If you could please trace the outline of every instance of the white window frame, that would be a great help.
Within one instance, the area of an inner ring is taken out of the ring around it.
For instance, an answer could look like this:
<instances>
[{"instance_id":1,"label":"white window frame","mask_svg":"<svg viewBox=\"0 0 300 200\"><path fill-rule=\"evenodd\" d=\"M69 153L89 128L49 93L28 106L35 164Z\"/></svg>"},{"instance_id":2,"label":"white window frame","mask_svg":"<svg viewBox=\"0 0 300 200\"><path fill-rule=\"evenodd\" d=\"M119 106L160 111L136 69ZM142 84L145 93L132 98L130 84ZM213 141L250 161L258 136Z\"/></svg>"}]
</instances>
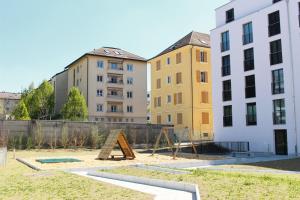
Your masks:
<instances>
[{"instance_id":1,"label":"white window frame","mask_svg":"<svg viewBox=\"0 0 300 200\"><path fill-rule=\"evenodd\" d=\"M103 112L103 104L97 104L97 106L96 111L99 112Z\"/></svg>"}]
</instances>

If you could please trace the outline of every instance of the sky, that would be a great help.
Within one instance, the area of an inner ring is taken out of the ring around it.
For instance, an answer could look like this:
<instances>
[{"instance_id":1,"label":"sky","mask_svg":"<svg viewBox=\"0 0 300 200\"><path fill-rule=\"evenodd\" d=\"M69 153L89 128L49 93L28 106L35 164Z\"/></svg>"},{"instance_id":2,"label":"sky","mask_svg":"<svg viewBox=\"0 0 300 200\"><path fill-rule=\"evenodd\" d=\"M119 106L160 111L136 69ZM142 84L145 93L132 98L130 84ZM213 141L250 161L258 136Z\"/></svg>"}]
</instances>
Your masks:
<instances>
[{"instance_id":1,"label":"sky","mask_svg":"<svg viewBox=\"0 0 300 200\"><path fill-rule=\"evenodd\" d=\"M193 30L199 32L208 33L215 25L215 14L214 9L228 2L230 0L25 0L0 0L0 91L19 92L26 88L33 82L36 87L44 80L49 79L73 61L85 53L104 46L117 47L128 51L148 59L154 56ZM148 74L148 82L150 77Z\"/></svg>"}]
</instances>

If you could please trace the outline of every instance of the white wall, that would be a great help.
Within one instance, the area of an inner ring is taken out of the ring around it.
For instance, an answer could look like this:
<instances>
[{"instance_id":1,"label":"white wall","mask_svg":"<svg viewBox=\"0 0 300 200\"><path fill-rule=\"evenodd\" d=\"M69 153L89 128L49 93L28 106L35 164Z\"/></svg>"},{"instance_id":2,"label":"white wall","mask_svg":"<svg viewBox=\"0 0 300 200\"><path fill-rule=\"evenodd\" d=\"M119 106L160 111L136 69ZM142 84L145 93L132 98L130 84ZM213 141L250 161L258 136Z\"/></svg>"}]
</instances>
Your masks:
<instances>
[{"instance_id":1,"label":"white wall","mask_svg":"<svg viewBox=\"0 0 300 200\"><path fill-rule=\"evenodd\" d=\"M235 0L223 7L217 9L217 23L220 27L211 31L212 45L213 85L213 106L215 119L214 123L215 141L250 141L250 151L275 152L274 137L274 129L287 129L288 135L288 150L289 154L295 153L296 137L294 118L293 89L292 85L293 81L292 76L288 25L287 6L286 1L279 2L271 6L272 2L271 0L255 0L250 1L240 0ZM287 125L273 125L273 120L272 116L273 110L273 99L280 99L285 97ZM271 90L271 70L284 68L285 93L281 95L272 95ZM278 65L270 66L269 55L269 42L279 39L280 37L282 41L283 63ZM268 14L280 9L281 25L281 34L268 38ZM255 70L244 72L243 63L243 50L254 47ZM256 84L256 98L249 99L245 99L245 76L255 74ZM257 126L246 126L246 103L256 102L257 110ZM242 43L242 25L252 20L253 25L253 34L254 42L245 46ZM223 105L232 105L233 109L233 127L223 128ZM232 102L222 102L222 81L231 79L232 89ZM231 55L231 76L221 77L221 55ZM231 50L223 53L220 52L221 33L228 30L230 31L230 44ZM225 22L225 12L234 6L235 12L236 20L228 24L221 26ZM238 20L237 16L246 16ZM299 88L297 97L300 98ZM270 6L264 8L268 3ZM296 22L292 22L294 27ZM296 84L300 85L300 81ZM299 52L299 49L295 51ZM298 110L300 114L300 108ZM249 13L253 14L247 15Z\"/></svg>"}]
</instances>

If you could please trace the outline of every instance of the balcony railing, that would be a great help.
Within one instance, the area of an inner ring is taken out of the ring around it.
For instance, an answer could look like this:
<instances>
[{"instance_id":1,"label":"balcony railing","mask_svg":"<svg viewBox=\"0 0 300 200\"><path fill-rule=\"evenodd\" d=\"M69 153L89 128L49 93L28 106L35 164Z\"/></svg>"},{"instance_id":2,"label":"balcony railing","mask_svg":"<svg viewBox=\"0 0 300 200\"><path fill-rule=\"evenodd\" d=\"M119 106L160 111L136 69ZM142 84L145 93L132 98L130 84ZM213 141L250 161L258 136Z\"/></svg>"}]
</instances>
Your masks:
<instances>
[{"instance_id":1,"label":"balcony railing","mask_svg":"<svg viewBox=\"0 0 300 200\"><path fill-rule=\"evenodd\" d=\"M224 77L225 76L229 76L231 74L231 70L230 65L225 65L223 66L222 67L222 76Z\"/></svg>"},{"instance_id":2,"label":"balcony railing","mask_svg":"<svg viewBox=\"0 0 300 200\"><path fill-rule=\"evenodd\" d=\"M220 46L221 48L221 52L224 52L230 50L230 45L229 41L227 42L221 42Z\"/></svg>"},{"instance_id":3,"label":"balcony railing","mask_svg":"<svg viewBox=\"0 0 300 200\"><path fill-rule=\"evenodd\" d=\"M110 84L114 84L123 85L124 84L123 80L114 81L110 80L106 82Z\"/></svg>"},{"instance_id":4,"label":"balcony railing","mask_svg":"<svg viewBox=\"0 0 300 200\"><path fill-rule=\"evenodd\" d=\"M243 45L249 44L253 42L253 34L244 34L243 37Z\"/></svg>"},{"instance_id":5,"label":"balcony railing","mask_svg":"<svg viewBox=\"0 0 300 200\"><path fill-rule=\"evenodd\" d=\"M273 65L277 64L282 63L282 53L280 50L279 52L271 53L270 56L270 64Z\"/></svg>"},{"instance_id":6,"label":"balcony railing","mask_svg":"<svg viewBox=\"0 0 300 200\"><path fill-rule=\"evenodd\" d=\"M226 127L231 127L233 123L232 122L232 116L223 116L223 126Z\"/></svg>"},{"instance_id":7,"label":"balcony railing","mask_svg":"<svg viewBox=\"0 0 300 200\"><path fill-rule=\"evenodd\" d=\"M115 110L111 109L109 109L108 108L107 113L123 113L123 110L119 109Z\"/></svg>"},{"instance_id":8,"label":"balcony railing","mask_svg":"<svg viewBox=\"0 0 300 200\"><path fill-rule=\"evenodd\" d=\"M269 25L269 37L276 35L281 33L280 22L276 22L276 23Z\"/></svg>"},{"instance_id":9,"label":"balcony railing","mask_svg":"<svg viewBox=\"0 0 300 200\"><path fill-rule=\"evenodd\" d=\"M278 81L280 82L276 82L272 83L272 93L273 95L278 94L283 94L284 92L284 81Z\"/></svg>"},{"instance_id":10,"label":"balcony railing","mask_svg":"<svg viewBox=\"0 0 300 200\"><path fill-rule=\"evenodd\" d=\"M125 69L122 67L113 67L109 66L108 69L109 70L122 71Z\"/></svg>"},{"instance_id":11,"label":"balcony railing","mask_svg":"<svg viewBox=\"0 0 300 200\"><path fill-rule=\"evenodd\" d=\"M122 95L117 95L107 94L108 99L109 98L118 99L122 99L125 97Z\"/></svg>"},{"instance_id":12,"label":"balcony railing","mask_svg":"<svg viewBox=\"0 0 300 200\"><path fill-rule=\"evenodd\" d=\"M223 101L231 101L232 99L232 94L231 90L229 91L223 91Z\"/></svg>"},{"instance_id":13,"label":"balcony railing","mask_svg":"<svg viewBox=\"0 0 300 200\"><path fill-rule=\"evenodd\" d=\"M273 113L273 121L274 125L286 124L286 112L284 111L277 111Z\"/></svg>"},{"instance_id":14,"label":"balcony railing","mask_svg":"<svg viewBox=\"0 0 300 200\"><path fill-rule=\"evenodd\" d=\"M246 59L248 60L244 60L244 71L249 71L254 69L254 59Z\"/></svg>"},{"instance_id":15,"label":"balcony railing","mask_svg":"<svg viewBox=\"0 0 300 200\"><path fill-rule=\"evenodd\" d=\"M246 116L246 120L247 126L250 126L257 125L257 118L256 114L247 114Z\"/></svg>"},{"instance_id":16,"label":"balcony railing","mask_svg":"<svg viewBox=\"0 0 300 200\"><path fill-rule=\"evenodd\" d=\"M245 97L248 98L252 98L256 97L256 91L255 86L249 86L245 88Z\"/></svg>"}]
</instances>

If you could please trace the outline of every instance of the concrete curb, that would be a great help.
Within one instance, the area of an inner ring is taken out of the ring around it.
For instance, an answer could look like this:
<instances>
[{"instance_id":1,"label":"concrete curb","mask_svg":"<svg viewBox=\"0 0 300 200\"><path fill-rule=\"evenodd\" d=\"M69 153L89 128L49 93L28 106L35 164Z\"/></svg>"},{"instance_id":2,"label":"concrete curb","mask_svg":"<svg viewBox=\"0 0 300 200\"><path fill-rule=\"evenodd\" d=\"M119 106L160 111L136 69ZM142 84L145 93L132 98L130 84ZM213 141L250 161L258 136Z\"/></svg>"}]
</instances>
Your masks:
<instances>
[{"instance_id":1,"label":"concrete curb","mask_svg":"<svg viewBox=\"0 0 300 200\"><path fill-rule=\"evenodd\" d=\"M193 199L195 200L199 200L201 199L200 194L198 187L199 186L195 184L181 183L170 181L159 180L155 179L143 178L132 176L118 174L114 174L101 172L88 172L88 174L86 175L116 180L146 185L157 187L165 188L169 189L182 191L187 192L189 192L193 194Z\"/></svg>"},{"instance_id":2,"label":"concrete curb","mask_svg":"<svg viewBox=\"0 0 300 200\"><path fill-rule=\"evenodd\" d=\"M29 167L33 169L34 170L38 171L42 171L43 170L33 165L22 159L18 158L16 158L16 160L23 164L24 164Z\"/></svg>"}]
</instances>

